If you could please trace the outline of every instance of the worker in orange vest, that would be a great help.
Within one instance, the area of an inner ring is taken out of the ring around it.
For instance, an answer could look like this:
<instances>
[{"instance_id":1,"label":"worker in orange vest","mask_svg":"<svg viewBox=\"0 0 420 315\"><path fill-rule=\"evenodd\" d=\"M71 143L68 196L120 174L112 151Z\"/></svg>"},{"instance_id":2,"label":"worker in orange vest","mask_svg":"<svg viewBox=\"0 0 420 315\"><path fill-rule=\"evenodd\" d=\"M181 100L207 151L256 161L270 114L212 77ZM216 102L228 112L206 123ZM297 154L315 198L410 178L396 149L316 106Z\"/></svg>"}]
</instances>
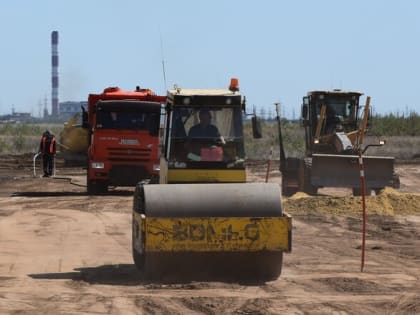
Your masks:
<instances>
[{"instance_id":1,"label":"worker in orange vest","mask_svg":"<svg viewBox=\"0 0 420 315\"><path fill-rule=\"evenodd\" d=\"M56 144L55 135L51 134L49 130L47 130L43 133L40 144L40 148L39 150L42 155L43 161L43 169L44 173L43 177L48 177L53 175L54 163L54 158L56 151Z\"/></svg>"}]
</instances>

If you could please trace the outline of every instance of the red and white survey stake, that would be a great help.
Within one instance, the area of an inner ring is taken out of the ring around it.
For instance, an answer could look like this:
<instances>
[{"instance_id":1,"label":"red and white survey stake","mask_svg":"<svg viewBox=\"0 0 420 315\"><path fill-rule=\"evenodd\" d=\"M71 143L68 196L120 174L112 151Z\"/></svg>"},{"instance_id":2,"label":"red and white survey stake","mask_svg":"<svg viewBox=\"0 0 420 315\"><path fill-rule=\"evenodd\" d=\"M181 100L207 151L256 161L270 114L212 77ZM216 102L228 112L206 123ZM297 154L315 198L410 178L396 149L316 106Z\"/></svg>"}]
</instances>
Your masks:
<instances>
[{"instance_id":1,"label":"red and white survey stake","mask_svg":"<svg viewBox=\"0 0 420 315\"><path fill-rule=\"evenodd\" d=\"M362 150L360 148L358 152L359 156L359 165L360 177L361 185L362 207L363 218L362 227L362 243L361 264L361 271L362 273L364 268L365 252L366 229L366 210L365 197L366 189L365 174L363 160L362 154Z\"/></svg>"}]
</instances>

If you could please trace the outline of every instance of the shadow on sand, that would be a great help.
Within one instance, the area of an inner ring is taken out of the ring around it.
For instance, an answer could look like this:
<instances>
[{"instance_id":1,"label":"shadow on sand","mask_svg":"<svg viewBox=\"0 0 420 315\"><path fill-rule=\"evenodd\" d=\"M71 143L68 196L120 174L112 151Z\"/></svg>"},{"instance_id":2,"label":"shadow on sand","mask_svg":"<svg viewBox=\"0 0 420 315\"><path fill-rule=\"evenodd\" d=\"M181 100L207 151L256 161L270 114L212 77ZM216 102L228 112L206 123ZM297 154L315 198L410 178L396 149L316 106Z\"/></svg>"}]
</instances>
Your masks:
<instances>
[{"instance_id":1,"label":"shadow on sand","mask_svg":"<svg viewBox=\"0 0 420 315\"><path fill-rule=\"evenodd\" d=\"M10 195L12 197L52 197L73 196L90 196L85 192L64 192L66 191L61 192L41 191L28 191L24 192L15 192ZM118 190L119 191L112 191L99 195L102 196L131 196L133 195L133 191Z\"/></svg>"},{"instance_id":2,"label":"shadow on sand","mask_svg":"<svg viewBox=\"0 0 420 315\"><path fill-rule=\"evenodd\" d=\"M34 279L63 280L83 281L91 284L114 285L122 285L131 286L142 285L151 288L160 288L161 285L176 285L167 287L171 289L178 288L186 289L196 287L192 282L197 281L208 282L212 281L230 283L234 283L242 285L260 285L265 283L265 281L247 280L245 281L240 279L223 276L212 276L200 274L192 274L179 276L175 274L158 279L149 279L145 277L142 272L138 270L134 264L116 264L114 265L103 265L95 267L88 267L74 268L75 272L53 273L29 274L28 276ZM173 267L176 271L176 266Z\"/></svg>"}]
</instances>

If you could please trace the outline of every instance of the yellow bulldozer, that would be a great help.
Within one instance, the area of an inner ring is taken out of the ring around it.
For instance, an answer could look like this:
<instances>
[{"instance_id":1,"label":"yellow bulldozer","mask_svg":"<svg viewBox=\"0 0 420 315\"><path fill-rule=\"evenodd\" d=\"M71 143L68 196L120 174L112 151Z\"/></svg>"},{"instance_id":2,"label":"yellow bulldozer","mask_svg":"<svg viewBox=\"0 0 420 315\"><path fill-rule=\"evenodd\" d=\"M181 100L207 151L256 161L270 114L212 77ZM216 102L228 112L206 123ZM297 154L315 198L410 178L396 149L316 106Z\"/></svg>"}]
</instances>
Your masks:
<instances>
[{"instance_id":1,"label":"yellow bulldozer","mask_svg":"<svg viewBox=\"0 0 420 315\"><path fill-rule=\"evenodd\" d=\"M385 144L382 142L369 144L363 147L365 135L370 121L370 97L367 96L365 106L359 103L362 93L355 91L337 90L322 90L310 91L303 99L301 120L305 131L305 144L306 152L304 158L292 157L286 157L284 148L279 116L278 116L280 147L280 170L282 174L282 195L289 196L299 191L313 195L317 194L318 188L329 187L344 187L352 189L354 195L360 195L362 192L360 188L359 157L359 149L365 153L370 146L379 146ZM386 156L375 156L364 154L363 158L365 171L366 187L365 193L370 194L373 190L377 193L386 186L399 188L399 178L394 169L394 157Z\"/></svg>"},{"instance_id":2,"label":"yellow bulldozer","mask_svg":"<svg viewBox=\"0 0 420 315\"><path fill-rule=\"evenodd\" d=\"M58 144L60 148L59 157L63 158L64 162L66 166L81 165L87 165L87 155L89 135L88 128L79 123L80 117L80 113L76 113L69 121L64 123L63 129L60 133L59 138L59 142Z\"/></svg>"},{"instance_id":3,"label":"yellow bulldozer","mask_svg":"<svg viewBox=\"0 0 420 315\"><path fill-rule=\"evenodd\" d=\"M142 182L137 185L134 196L132 234L133 259L138 269L144 272L146 277L162 279L166 277L232 277L244 279L274 279L281 275L283 252L291 252L292 236L292 219L282 208L280 185L269 183L246 183L243 122L246 101L240 93L237 79L232 79L229 89L183 89L176 87L168 91L166 104L163 110L164 124L161 147L160 176L158 183Z\"/></svg>"}]
</instances>

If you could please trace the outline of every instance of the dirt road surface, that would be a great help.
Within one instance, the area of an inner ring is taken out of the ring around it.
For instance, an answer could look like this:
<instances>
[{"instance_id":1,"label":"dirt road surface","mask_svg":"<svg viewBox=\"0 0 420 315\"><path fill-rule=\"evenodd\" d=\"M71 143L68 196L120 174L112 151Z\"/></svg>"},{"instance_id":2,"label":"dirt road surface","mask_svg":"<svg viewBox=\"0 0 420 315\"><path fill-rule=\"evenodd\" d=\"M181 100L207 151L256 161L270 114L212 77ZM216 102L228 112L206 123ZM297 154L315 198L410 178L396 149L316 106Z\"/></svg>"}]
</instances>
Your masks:
<instances>
[{"instance_id":1,"label":"dirt road surface","mask_svg":"<svg viewBox=\"0 0 420 315\"><path fill-rule=\"evenodd\" d=\"M293 217L293 252L285 255L282 276L273 282L222 281L152 282L144 280L133 264L131 256L131 220L132 190L115 190L110 195L90 197L85 194L84 170L79 168L58 168L56 178L39 178L32 175L30 162L18 161L14 157L0 159L0 314L309 314L420 314L420 210L416 210L420 179L419 165L398 165L402 185L401 191L407 193L410 206L415 206L408 214L400 215L397 211L392 215L369 214L368 222L366 262L364 272L360 272L361 218L357 211L346 214L330 214L312 209L294 209L294 199L284 200L285 208L290 207ZM248 179L262 182L265 177L265 164L253 163ZM269 181L280 182L279 174L273 168ZM340 208L340 199L331 199L331 208ZM338 198L346 195L346 191L334 191Z\"/></svg>"}]
</instances>

